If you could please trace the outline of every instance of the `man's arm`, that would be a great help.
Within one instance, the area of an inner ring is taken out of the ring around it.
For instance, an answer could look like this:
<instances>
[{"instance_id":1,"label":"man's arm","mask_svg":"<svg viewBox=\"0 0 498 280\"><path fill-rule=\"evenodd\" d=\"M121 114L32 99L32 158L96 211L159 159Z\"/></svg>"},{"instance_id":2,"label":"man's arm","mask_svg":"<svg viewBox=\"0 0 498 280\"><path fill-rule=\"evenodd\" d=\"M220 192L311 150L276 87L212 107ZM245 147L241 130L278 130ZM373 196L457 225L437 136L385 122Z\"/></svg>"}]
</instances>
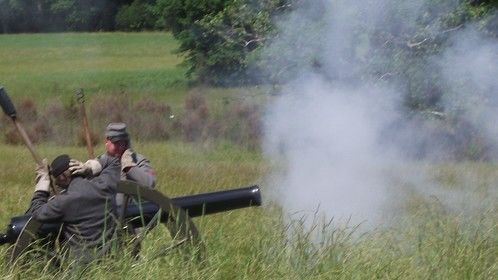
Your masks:
<instances>
[{"instance_id":1,"label":"man's arm","mask_svg":"<svg viewBox=\"0 0 498 280\"><path fill-rule=\"evenodd\" d=\"M41 222L50 222L59 220L63 218L62 203L61 203L64 198L63 194L58 195L49 200L50 181L49 170L47 160L43 159L41 166L37 166L36 170L35 187L35 191L33 195L29 209L26 213L31 214L33 218Z\"/></svg>"},{"instance_id":2,"label":"man's arm","mask_svg":"<svg viewBox=\"0 0 498 280\"><path fill-rule=\"evenodd\" d=\"M64 214L62 207L62 200L64 199L64 195L59 195L48 201L49 193L44 191L35 191L31 203L30 207L27 213L30 213L35 220L42 222L53 222L63 220Z\"/></svg>"},{"instance_id":3,"label":"man's arm","mask_svg":"<svg viewBox=\"0 0 498 280\"><path fill-rule=\"evenodd\" d=\"M121 158L121 166L122 170L126 175L126 179L134 181L143 186L151 188L155 187L156 178L154 170L151 166L150 161L146 159L142 156L137 154L130 149L127 149Z\"/></svg>"},{"instance_id":4,"label":"man's arm","mask_svg":"<svg viewBox=\"0 0 498 280\"><path fill-rule=\"evenodd\" d=\"M156 178L154 170L151 168L150 163L149 161L144 159L140 162L135 167L131 167L126 174L127 179L132 180L143 186L151 188L155 187Z\"/></svg>"}]
</instances>

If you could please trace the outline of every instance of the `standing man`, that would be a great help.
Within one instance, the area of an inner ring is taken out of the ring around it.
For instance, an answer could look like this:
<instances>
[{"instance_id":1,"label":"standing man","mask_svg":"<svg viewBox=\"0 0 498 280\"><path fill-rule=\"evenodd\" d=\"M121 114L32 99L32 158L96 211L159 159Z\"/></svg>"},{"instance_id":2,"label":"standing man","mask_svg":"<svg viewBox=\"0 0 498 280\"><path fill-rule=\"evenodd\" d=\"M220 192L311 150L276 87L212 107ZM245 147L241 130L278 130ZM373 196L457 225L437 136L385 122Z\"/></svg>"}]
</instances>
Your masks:
<instances>
[{"instance_id":1,"label":"standing man","mask_svg":"<svg viewBox=\"0 0 498 280\"><path fill-rule=\"evenodd\" d=\"M64 247L72 257L84 262L90 262L95 257L104 253L111 247L107 245L111 240L116 228L116 205L115 201L116 187L120 179L119 158L110 159L107 166L101 170L100 175L89 179L73 174L69 170L70 156L62 155L54 159L50 167L50 171L44 159L44 166L37 167L37 172L35 190L28 213L32 213L32 218L43 223L62 222L62 240ZM53 177L55 184L63 190L61 193L49 199L50 173Z\"/></svg>"},{"instance_id":2,"label":"standing man","mask_svg":"<svg viewBox=\"0 0 498 280\"><path fill-rule=\"evenodd\" d=\"M129 135L126 129L127 128L125 123L110 123L105 130L105 144L106 152L95 159L91 159L83 163L79 161L72 159L70 163L70 170L74 175L95 176L99 174L103 168L104 168L109 164L109 160L115 157L119 157L121 160L121 180L132 180L145 187L154 188L156 180L155 173L150 164L150 161L146 159L143 155L135 153L131 148Z\"/></svg>"},{"instance_id":3,"label":"standing man","mask_svg":"<svg viewBox=\"0 0 498 280\"><path fill-rule=\"evenodd\" d=\"M143 156L134 152L131 148L129 135L126 129L126 123L111 123L106 127L105 134L106 138L105 143L106 152L95 159L91 159L83 163L77 160L71 159L69 169L73 175L80 175L90 177L98 175L104 169L108 166L110 161L116 157L120 158L121 170L121 180L130 180L135 182L144 187L153 188L155 187L156 178L155 173L150 164L150 161ZM125 202L124 194L118 193L116 196L116 201L119 213L119 216L123 216L127 202Z\"/></svg>"}]
</instances>

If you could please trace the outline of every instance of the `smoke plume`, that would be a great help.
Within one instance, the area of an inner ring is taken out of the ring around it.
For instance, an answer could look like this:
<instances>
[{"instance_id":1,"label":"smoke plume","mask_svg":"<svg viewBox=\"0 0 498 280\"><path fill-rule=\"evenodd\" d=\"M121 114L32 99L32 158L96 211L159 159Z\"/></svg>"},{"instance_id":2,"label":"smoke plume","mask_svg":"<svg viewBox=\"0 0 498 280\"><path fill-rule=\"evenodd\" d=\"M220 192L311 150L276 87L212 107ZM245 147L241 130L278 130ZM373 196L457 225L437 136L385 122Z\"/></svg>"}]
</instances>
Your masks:
<instances>
[{"instance_id":1,"label":"smoke plume","mask_svg":"<svg viewBox=\"0 0 498 280\"><path fill-rule=\"evenodd\" d=\"M266 49L264 59L268 66L269 76L283 85L266 114L264 149L266 155L281 166L271 179L272 193L287 213L313 213L317 210L329 218L355 224L379 225L385 221L396 205L402 190L393 190L393 176L402 181L400 185L416 185L412 190L425 195L436 195L454 205L462 190L444 190L424 172L392 174L402 166L420 164L420 160L426 161L455 160L472 156L472 145L481 150L473 151L489 161L496 158L494 145L498 138L498 127L491 117L498 107L496 94L498 90L498 44L496 38L488 38L473 25L450 26L442 19L457 7L460 1L426 1L362 0L343 1L323 0L299 4L279 21L279 35ZM427 107L419 110L409 108L410 93L416 91L415 85L428 95L416 100ZM408 52L414 53L419 49L425 51L426 55L408 56ZM416 69L411 65L422 65Z\"/></svg>"}]
</instances>

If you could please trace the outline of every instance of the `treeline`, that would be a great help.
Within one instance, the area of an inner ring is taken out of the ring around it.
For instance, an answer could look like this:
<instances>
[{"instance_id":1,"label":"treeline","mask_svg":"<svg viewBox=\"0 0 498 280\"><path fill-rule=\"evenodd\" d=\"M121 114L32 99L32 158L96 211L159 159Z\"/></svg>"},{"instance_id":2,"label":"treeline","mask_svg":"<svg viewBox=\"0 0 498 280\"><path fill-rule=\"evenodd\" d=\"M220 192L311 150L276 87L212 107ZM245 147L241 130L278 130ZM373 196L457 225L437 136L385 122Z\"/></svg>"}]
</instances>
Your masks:
<instances>
[{"instance_id":1,"label":"treeline","mask_svg":"<svg viewBox=\"0 0 498 280\"><path fill-rule=\"evenodd\" d=\"M228 19L241 11L238 15L248 25L247 18L260 17L264 14L266 9L286 3L291 1L273 0L213 0L197 1L175 0L0 0L0 33L60 32L65 31L129 31L162 30L172 29L176 30L194 27L197 21L203 21L214 16L221 20L220 16ZM247 13L255 13L253 16Z\"/></svg>"},{"instance_id":2,"label":"treeline","mask_svg":"<svg viewBox=\"0 0 498 280\"><path fill-rule=\"evenodd\" d=\"M159 1L151 0L0 0L0 32L5 33L34 32L86 31L140 30L151 29L160 29L165 27L160 19L161 15L157 9Z\"/></svg>"}]
</instances>

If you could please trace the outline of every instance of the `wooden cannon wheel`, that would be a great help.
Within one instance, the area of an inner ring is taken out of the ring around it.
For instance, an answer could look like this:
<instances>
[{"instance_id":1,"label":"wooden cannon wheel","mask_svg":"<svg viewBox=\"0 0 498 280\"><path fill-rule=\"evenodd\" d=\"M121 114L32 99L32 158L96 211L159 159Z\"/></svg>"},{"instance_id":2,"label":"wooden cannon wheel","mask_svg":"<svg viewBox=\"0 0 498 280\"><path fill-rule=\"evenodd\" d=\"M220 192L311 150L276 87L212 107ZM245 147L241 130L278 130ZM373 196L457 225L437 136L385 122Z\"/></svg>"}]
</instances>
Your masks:
<instances>
[{"instance_id":1,"label":"wooden cannon wheel","mask_svg":"<svg viewBox=\"0 0 498 280\"><path fill-rule=\"evenodd\" d=\"M130 222L125 219L126 212L120 214L119 220L121 232L128 232L134 234L131 240L132 250L134 254L138 255L141 243L152 228L160 222L162 213L168 213L167 221L162 221L170 233L173 242L164 248L159 248L154 254L153 258L159 257L166 254L170 251L177 248L193 248L198 259L202 259L204 254L204 248L198 230L186 212L172 203L171 199L154 189L144 187L132 181L127 180L118 182L117 192L125 195L126 202L132 198L139 202L144 201L148 201L153 203L160 209L147 224L144 224L136 234ZM11 249L8 255L8 261L12 264L25 252L29 251L31 247L38 238L37 232L43 224L31 218L30 218L22 230L16 242Z\"/></svg>"}]
</instances>

